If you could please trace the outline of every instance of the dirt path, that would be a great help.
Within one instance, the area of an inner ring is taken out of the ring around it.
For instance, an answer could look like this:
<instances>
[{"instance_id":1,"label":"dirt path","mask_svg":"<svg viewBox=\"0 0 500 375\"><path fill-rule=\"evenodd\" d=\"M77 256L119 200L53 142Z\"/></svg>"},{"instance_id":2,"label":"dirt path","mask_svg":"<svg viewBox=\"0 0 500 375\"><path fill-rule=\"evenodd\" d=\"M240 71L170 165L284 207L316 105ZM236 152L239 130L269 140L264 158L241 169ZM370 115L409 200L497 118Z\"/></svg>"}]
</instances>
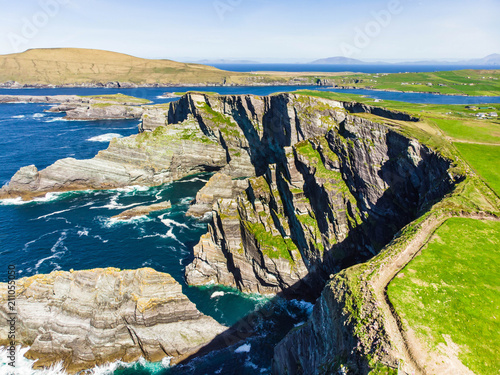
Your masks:
<instances>
[{"instance_id":1,"label":"dirt path","mask_svg":"<svg viewBox=\"0 0 500 375\"><path fill-rule=\"evenodd\" d=\"M496 146L500 146L500 143L494 143L480 142L468 140L459 139L455 138L447 137L447 140L453 143L458 143L475 144L479 145Z\"/></svg>"},{"instance_id":2,"label":"dirt path","mask_svg":"<svg viewBox=\"0 0 500 375\"><path fill-rule=\"evenodd\" d=\"M392 262L381 268L378 273L371 281L379 307L383 310L384 324L391 341L395 347L399 349L399 354L404 362L402 370L409 374L447 374L451 375L466 374L474 374L457 358L458 348L449 337L445 337L446 345L442 344L439 349L442 353L429 351L426 346L419 340L411 329L403 329L400 319L392 306L386 293L388 285L397 274L418 254L434 233L451 215L444 215L437 218L431 217L423 223L417 235L410 241L405 250L401 251ZM497 218L485 215L474 214L464 215L458 217L486 220L500 220Z\"/></svg>"}]
</instances>

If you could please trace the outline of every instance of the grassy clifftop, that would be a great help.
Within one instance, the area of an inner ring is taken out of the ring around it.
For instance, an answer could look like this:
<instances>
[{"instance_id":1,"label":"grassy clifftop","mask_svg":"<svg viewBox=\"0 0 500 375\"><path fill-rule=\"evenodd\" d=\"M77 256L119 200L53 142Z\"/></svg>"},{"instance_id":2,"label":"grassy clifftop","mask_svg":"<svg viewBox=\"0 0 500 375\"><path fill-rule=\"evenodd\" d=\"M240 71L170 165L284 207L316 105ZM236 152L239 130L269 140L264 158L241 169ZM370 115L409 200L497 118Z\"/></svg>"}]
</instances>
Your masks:
<instances>
[{"instance_id":1,"label":"grassy clifftop","mask_svg":"<svg viewBox=\"0 0 500 375\"><path fill-rule=\"evenodd\" d=\"M238 83L244 82L249 75L242 73L227 72L205 65L181 63L169 60L156 60L144 59L120 53L90 49L64 48L54 49L34 49L19 53L0 56L0 82L15 81L22 83L57 84L65 84L114 81L131 82L138 84L157 83L185 83L221 83L225 80L229 82Z\"/></svg>"}]
</instances>

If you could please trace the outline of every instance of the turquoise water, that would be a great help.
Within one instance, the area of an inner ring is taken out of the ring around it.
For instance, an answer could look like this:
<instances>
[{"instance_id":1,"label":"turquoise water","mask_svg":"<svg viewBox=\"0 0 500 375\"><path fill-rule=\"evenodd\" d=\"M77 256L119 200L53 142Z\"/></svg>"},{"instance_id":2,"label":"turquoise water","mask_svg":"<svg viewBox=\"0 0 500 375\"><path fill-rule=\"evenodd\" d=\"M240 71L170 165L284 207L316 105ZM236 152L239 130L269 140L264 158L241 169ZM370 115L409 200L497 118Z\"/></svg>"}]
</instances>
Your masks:
<instances>
[{"instance_id":1,"label":"turquoise water","mask_svg":"<svg viewBox=\"0 0 500 375\"><path fill-rule=\"evenodd\" d=\"M207 223L184 216L197 191L208 181L209 175L196 175L173 183L151 188L141 186L107 191L92 191L55 194L27 203L16 200L0 201L0 257L2 265L15 264L20 277L48 273L54 270L87 269L99 267L117 267L123 269L150 267L170 274L183 286L183 291L197 306L199 310L229 327L252 312L265 310L270 301L262 296L246 296L233 289L217 287L196 288L187 286L184 280L184 268L192 261L192 248L207 230ZM137 133L138 120L116 121L63 121L62 115L44 112L50 106L38 104L1 104L0 109L0 129L3 135L0 139L0 182L5 183L22 166L34 163L40 170L63 157L89 158L108 145L112 136L126 136ZM273 345L295 324L306 319L310 305L279 300L271 303L274 311L270 316L259 314L252 324L256 334L229 348L192 361L189 365L166 369L160 364L139 363L134 365L118 366L115 370L106 370L117 374L156 373L160 370L175 374L219 373L223 374L269 372ZM110 220L112 216L134 206L154 203L163 200L171 200L172 209L152 214L148 218L122 222ZM251 351L233 352L246 343ZM0 281L6 281L7 273L0 273ZM30 94L37 94L36 90L30 90Z\"/></svg>"},{"instance_id":2,"label":"turquoise water","mask_svg":"<svg viewBox=\"0 0 500 375\"><path fill-rule=\"evenodd\" d=\"M197 192L208 179L209 175L198 175L170 184L152 188L138 187L108 191L94 191L53 194L33 202L3 201L0 205L0 259L2 265L15 264L21 277L58 270L83 269L112 266L124 269L148 267L171 274L182 286L184 292L197 306L199 310L230 327L243 318L243 323L251 322L254 334L226 349L214 352L194 360L188 364L167 369L161 364L138 363L133 365L116 365L106 371L118 374L162 373L177 374L242 374L269 373L274 345L294 326L306 320L311 308L310 304L295 301L269 300L260 296L246 296L232 289L217 287L196 288L187 286L184 280L184 268L192 261L192 248L207 229L207 223L186 217L185 213ZM91 158L100 150L106 148L112 136L126 136L137 133L138 120L98 121L63 121L62 115L44 112L50 106L39 104L0 104L0 166L0 183L5 183L23 165L34 164L41 169L64 157ZM121 92L150 99L156 102L170 101L159 97L163 92L184 90L188 88L122 90L104 89L86 89L0 90L2 94L28 94L32 95L79 94L84 95ZM145 219L119 223L109 220L112 216L136 205L155 203L161 200L171 200L173 209L156 213ZM210 88L204 90L230 94L250 93L263 95L279 91L285 91L285 87L247 88ZM401 98L401 94L370 92L374 95L388 95L387 99ZM453 100L458 98L432 95L434 102ZM6 281L6 273L0 273L0 281ZM477 98L464 98L471 103ZM402 98L410 98L409 94L402 94Z\"/></svg>"}]
</instances>

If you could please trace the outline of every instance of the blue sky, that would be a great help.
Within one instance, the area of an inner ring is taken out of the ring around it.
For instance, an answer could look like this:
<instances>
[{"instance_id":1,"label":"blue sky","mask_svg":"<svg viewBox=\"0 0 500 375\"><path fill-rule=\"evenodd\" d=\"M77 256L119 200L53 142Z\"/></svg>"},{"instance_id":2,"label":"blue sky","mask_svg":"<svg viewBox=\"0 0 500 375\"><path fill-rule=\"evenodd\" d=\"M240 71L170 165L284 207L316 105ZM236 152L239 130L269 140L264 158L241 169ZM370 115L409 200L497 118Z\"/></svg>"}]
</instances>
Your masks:
<instances>
[{"instance_id":1,"label":"blue sky","mask_svg":"<svg viewBox=\"0 0 500 375\"><path fill-rule=\"evenodd\" d=\"M182 1L158 0L143 1L113 0L0 0L0 54L19 52L29 48L54 47L75 47L111 50L148 58L167 58L177 60L222 59L250 59L266 62L303 62L325 57L342 55L365 60L381 59L385 60L458 59L482 57L491 53L500 53L500 0L370 0L308 0L186 0Z\"/></svg>"}]
</instances>

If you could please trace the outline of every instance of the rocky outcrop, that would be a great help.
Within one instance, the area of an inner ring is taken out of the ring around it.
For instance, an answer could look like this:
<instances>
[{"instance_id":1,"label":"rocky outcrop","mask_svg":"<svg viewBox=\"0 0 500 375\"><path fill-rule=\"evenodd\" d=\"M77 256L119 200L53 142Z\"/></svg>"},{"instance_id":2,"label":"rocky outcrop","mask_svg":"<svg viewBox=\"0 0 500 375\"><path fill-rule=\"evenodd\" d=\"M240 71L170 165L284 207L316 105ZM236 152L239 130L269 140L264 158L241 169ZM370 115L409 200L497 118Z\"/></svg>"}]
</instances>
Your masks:
<instances>
[{"instance_id":1,"label":"rocky outcrop","mask_svg":"<svg viewBox=\"0 0 500 375\"><path fill-rule=\"evenodd\" d=\"M194 352L227 329L213 319L204 315L183 295L181 286L168 274L160 273L148 268L130 271L109 268L70 272L55 271L47 275L38 275L17 280L16 319L16 342L31 347L26 354L28 358L37 360L34 366L40 368L62 361L66 369L71 373L118 360L130 362L143 357L150 361L158 361L165 357L172 357L174 362ZM9 311L7 305L7 284L0 284L0 345L7 344Z\"/></svg>"},{"instance_id":2,"label":"rocky outcrop","mask_svg":"<svg viewBox=\"0 0 500 375\"><path fill-rule=\"evenodd\" d=\"M283 375L294 375L337 374L343 367L348 373L359 374L368 374L374 364L378 362L397 368L398 363L393 354L393 348L384 329L383 320L372 296L372 292L367 285L361 286L357 278L358 272L348 272L342 271L334 276L327 284L315 305L311 316L307 322L299 328L293 330L275 347L273 363L273 373Z\"/></svg>"},{"instance_id":3,"label":"rocky outcrop","mask_svg":"<svg viewBox=\"0 0 500 375\"><path fill-rule=\"evenodd\" d=\"M112 219L119 220L129 220L138 217L142 216L146 216L153 212L161 211L166 210L171 208L171 204L170 201L166 201L158 203L149 205L147 205L134 207L130 209L124 211L119 214L112 217Z\"/></svg>"},{"instance_id":4,"label":"rocky outcrop","mask_svg":"<svg viewBox=\"0 0 500 375\"><path fill-rule=\"evenodd\" d=\"M168 125L168 112L170 105L168 104L163 104L161 105L157 105L144 107L144 111L141 118L141 122L139 125L139 132L153 131L159 126L164 126Z\"/></svg>"},{"instance_id":5,"label":"rocky outcrop","mask_svg":"<svg viewBox=\"0 0 500 375\"><path fill-rule=\"evenodd\" d=\"M0 103L47 103L51 104L64 103L88 103L90 99L74 95L66 95L44 96L18 95L0 95Z\"/></svg>"},{"instance_id":6,"label":"rocky outcrop","mask_svg":"<svg viewBox=\"0 0 500 375\"><path fill-rule=\"evenodd\" d=\"M454 183L448 172L450 162L416 141L402 136L386 125L345 113L338 103L332 105L303 98L289 97L290 101L283 103L289 116L280 118L281 125L274 127L272 121L263 120L263 134L268 134L268 140L261 151L267 160L275 161L262 176L251 178L247 190L230 199L226 197L216 202L208 233L195 248L194 262L186 268L186 276L189 283L200 285L212 282L235 286L246 292L274 293L279 292L310 297L321 288L328 275L373 256L385 245L400 228L412 220L428 205L448 192ZM288 106L295 101L308 103L301 111L291 112ZM274 114L268 112L266 119L272 119ZM281 132L287 132L288 138L284 138Z\"/></svg>"},{"instance_id":7,"label":"rocky outcrop","mask_svg":"<svg viewBox=\"0 0 500 375\"><path fill-rule=\"evenodd\" d=\"M69 95L42 96L12 95L0 95L0 103L37 103L60 104L49 109L48 112L66 112L65 120L104 120L127 119L140 119L145 109L139 105L149 103L149 101L118 94L119 95L91 96L87 97L83 96Z\"/></svg>"},{"instance_id":8,"label":"rocky outcrop","mask_svg":"<svg viewBox=\"0 0 500 375\"><path fill-rule=\"evenodd\" d=\"M219 199L226 199L235 198L237 195L248 187L248 181L246 180L234 179L230 176L220 173L215 173L209 180L203 188L197 193L196 197L191 206L187 211L186 215L200 218L211 212L213 204Z\"/></svg>"},{"instance_id":9,"label":"rocky outcrop","mask_svg":"<svg viewBox=\"0 0 500 375\"><path fill-rule=\"evenodd\" d=\"M144 111L142 107L114 104L102 103L104 104L95 104L88 106L78 106L72 109L65 109L66 115L63 119L72 120L84 120L88 121L97 120L106 120L129 119L140 119Z\"/></svg>"},{"instance_id":10,"label":"rocky outcrop","mask_svg":"<svg viewBox=\"0 0 500 375\"><path fill-rule=\"evenodd\" d=\"M136 185L156 186L179 179L187 175L217 170L227 164L225 150L215 141L204 135L194 121L188 120L183 123L166 127L162 126L151 133L144 133L125 138L113 139L107 149L99 152L95 158L88 160L77 160L73 158L62 159L42 171L38 171L35 166L21 168L0 191L0 198L9 198L22 197L27 200L51 191L62 191L96 189L108 189Z\"/></svg>"}]
</instances>

